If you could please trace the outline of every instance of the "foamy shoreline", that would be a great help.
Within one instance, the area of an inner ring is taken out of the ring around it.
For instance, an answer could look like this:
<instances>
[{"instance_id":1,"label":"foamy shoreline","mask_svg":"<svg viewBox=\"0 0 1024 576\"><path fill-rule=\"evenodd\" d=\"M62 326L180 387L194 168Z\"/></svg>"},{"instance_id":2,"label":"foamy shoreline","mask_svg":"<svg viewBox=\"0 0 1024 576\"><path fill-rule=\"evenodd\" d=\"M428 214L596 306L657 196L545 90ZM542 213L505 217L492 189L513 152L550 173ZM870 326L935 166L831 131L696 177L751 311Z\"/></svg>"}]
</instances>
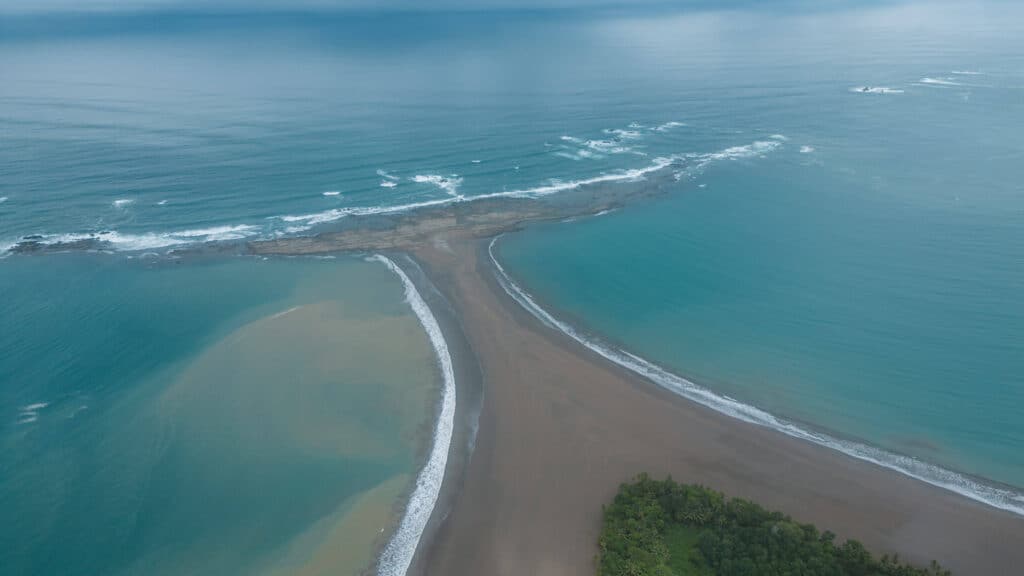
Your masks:
<instances>
[{"instance_id":1,"label":"foamy shoreline","mask_svg":"<svg viewBox=\"0 0 1024 576\"><path fill-rule=\"evenodd\" d=\"M436 353L443 380L443 390L431 449L425 465L419 473L399 525L381 554L378 563L378 574L382 576L405 576L412 562L424 531L432 515L440 493L445 474L454 427L456 400L455 378L451 356L438 322L415 286L403 270L390 259L378 254L369 259L382 263L398 276L404 286L406 299L426 332Z\"/></svg>"}]
</instances>

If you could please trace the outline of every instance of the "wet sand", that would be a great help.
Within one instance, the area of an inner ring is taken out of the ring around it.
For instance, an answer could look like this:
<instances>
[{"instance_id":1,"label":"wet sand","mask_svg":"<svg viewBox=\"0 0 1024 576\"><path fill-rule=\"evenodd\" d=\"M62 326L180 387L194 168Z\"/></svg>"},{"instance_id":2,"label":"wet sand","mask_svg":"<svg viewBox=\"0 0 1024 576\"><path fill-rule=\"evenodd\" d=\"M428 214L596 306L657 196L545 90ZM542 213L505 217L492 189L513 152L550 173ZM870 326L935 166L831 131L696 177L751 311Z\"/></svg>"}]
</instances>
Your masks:
<instances>
[{"instance_id":1,"label":"wet sand","mask_svg":"<svg viewBox=\"0 0 1024 576\"><path fill-rule=\"evenodd\" d=\"M901 557L923 565L935 559L958 574L1016 574L1024 563L1024 519L837 452L724 416L660 389L653 384L610 363L539 323L506 295L495 280L480 234L435 237L411 250L459 316L462 329L479 360L484 382L484 398L477 438L459 493L453 497L450 512L417 563L430 575L594 575L602 505L610 501L619 485L641 472L709 486L735 496L746 497L847 538L857 538L876 553L899 553Z\"/></svg>"}]
</instances>

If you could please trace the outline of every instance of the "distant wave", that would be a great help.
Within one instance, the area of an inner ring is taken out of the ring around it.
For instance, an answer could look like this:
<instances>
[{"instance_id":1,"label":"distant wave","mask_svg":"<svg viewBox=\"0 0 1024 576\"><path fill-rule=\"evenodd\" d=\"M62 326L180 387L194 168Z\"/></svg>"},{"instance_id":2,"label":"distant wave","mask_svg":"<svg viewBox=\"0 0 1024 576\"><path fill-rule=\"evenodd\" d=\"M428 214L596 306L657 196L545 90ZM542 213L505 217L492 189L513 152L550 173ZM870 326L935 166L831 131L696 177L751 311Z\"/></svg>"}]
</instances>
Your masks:
<instances>
[{"instance_id":1,"label":"distant wave","mask_svg":"<svg viewBox=\"0 0 1024 576\"><path fill-rule=\"evenodd\" d=\"M985 73L979 71L963 70L954 70L949 73L956 75L977 76L985 75Z\"/></svg>"},{"instance_id":2,"label":"distant wave","mask_svg":"<svg viewBox=\"0 0 1024 576\"><path fill-rule=\"evenodd\" d=\"M621 140L632 140L639 139L643 136L638 130L632 129L604 129L603 133L610 135Z\"/></svg>"},{"instance_id":3,"label":"distant wave","mask_svg":"<svg viewBox=\"0 0 1024 576\"><path fill-rule=\"evenodd\" d=\"M947 78L937 78L925 77L920 79L918 83L925 84L944 86L961 86L962 84Z\"/></svg>"},{"instance_id":4,"label":"distant wave","mask_svg":"<svg viewBox=\"0 0 1024 576\"><path fill-rule=\"evenodd\" d=\"M112 202L112 206L116 208L125 208L130 205L136 201L133 199L117 199Z\"/></svg>"},{"instance_id":5,"label":"distant wave","mask_svg":"<svg viewBox=\"0 0 1024 576\"><path fill-rule=\"evenodd\" d=\"M655 131L661 132L665 132L674 129L674 128L686 126L686 124L681 122L674 121L670 121L662 124L654 128Z\"/></svg>"},{"instance_id":6,"label":"distant wave","mask_svg":"<svg viewBox=\"0 0 1024 576\"><path fill-rule=\"evenodd\" d=\"M500 236L490 242L488 252L496 271L497 280L507 294L546 326L559 331L608 360L641 376L672 392L719 412L746 422L770 428L790 436L836 450L858 459L870 462L938 487L946 489L987 505L1024 516L1024 495L1008 489L987 485L966 476L914 458L888 452L872 446L835 438L822 433L805 429L753 406L742 403L727 396L719 395L638 356L611 346L592 336L586 335L553 316L537 304L533 297L514 282L495 256L493 247Z\"/></svg>"},{"instance_id":7,"label":"distant wave","mask_svg":"<svg viewBox=\"0 0 1024 576\"><path fill-rule=\"evenodd\" d=\"M340 195L340 191L326 191L321 193L323 194L322 195L326 197L335 197Z\"/></svg>"},{"instance_id":8,"label":"distant wave","mask_svg":"<svg viewBox=\"0 0 1024 576\"><path fill-rule=\"evenodd\" d=\"M538 186L470 196L457 194L462 178L458 176L418 175L416 181L433 184L449 193L445 197L404 204L342 207L312 213L271 216L266 220L284 223L284 227L272 225L262 226L248 224L226 225L200 229L164 232L124 233L114 230L91 233L33 234L0 246L0 256L26 243L59 249L98 249L129 252L174 248L189 244L235 241L303 233L317 226L333 222L352 216L391 215L460 202L501 198L536 199L597 184L639 182L649 175L676 165L683 166L675 175L677 179L696 176L713 163L726 160L735 160L764 156L784 143L777 138L728 148L711 153L684 153L653 158L646 166L631 169L611 171L593 177L574 180L552 179ZM381 185L396 185L399 177L379 169L376 173L383 178Z\"/></svg>"},{"instance_id":9,"label":"distant wave","mask_svg":"<svg viewBox=\"0 0 1024 576\"><path fill-rule=\"evenodd\" d=\"M887 87L877 86L858 86L856 87L850 88L850 92L872 94L900 94L904 93L904 90Z\"/></svg>"},{"instance_id":10,"label":"distant wave","mask_svg":"<svg viewBox=\"0 0 1024 576\"><path fill-rule=\"evenodd\" d=\"M0 197L0 205L8 200L8 197L4 196L2 197Z\"/></svg>"},{"instance_id":11,"label":"distant wave","mask_svg":"<svg viewBox=\"0 0 1024 576\"><path fill-rule=\"evenodd\" d=\"M802 154L809 154L815 152L815 148L813 146L807 145L802 145L799 151Z\"/></svg>"},{"instance_id":12,"label":"distant wave","mask_svg":"<svg viewBox=\"0 0 1024 576\"><path fill-rule=\"evenodd\" d=\"M399 277L404 286L406 299L425 330L434 348L443 378L443 393L431 450L426 463L418 476L404 514L396 531L382 552L377 573L382 576L405 576L414 556L420 540L436 504L444 478L449 449L453 434L456 400L454 371L447 344L437 321L415 286L401 268L385 256L375 255L370 260L381 262Z\"/></svg>"},{"instance_id":13,"label":"distant wave","mask_svg":"<svg viewBox=\"0 0 1024 576\"><path fill-rule=\"evenodd\" d=\"M604 129L603 133L612 137L608 139L584 139L569 135L564 135L559 139L564 143L555 155L575 160L588 159L601 159L608 155L633 154L642 156L646 154L624 143L628 141L635 141L640 139L644 136L638 129Z\"/></svg>"},{"instance_id":14,"label":"distant wave","mask_svg":"<svg viewBox=\"0 0 1024 576\"><path fill-rule=\"evenodd\" d=\"M383 177L379 185L379 186L385 188L393 188L397 186L400 179L398 176L395 176L382 169L378 169L376 172L378 176Z\"/></svg>"},{"instance_id":15,"label":"distant wave","mask_svg":"<svg viewBox=\"0 0 1024 576\"><path fill-rule=\"evenodd\" d=\"M46 402L40 402L27 405L20 408L18 412L17 419L17 424L28 424L37 421L39 416L39 412L47 407L50 404Z\"/></svg>"}]
</instances>

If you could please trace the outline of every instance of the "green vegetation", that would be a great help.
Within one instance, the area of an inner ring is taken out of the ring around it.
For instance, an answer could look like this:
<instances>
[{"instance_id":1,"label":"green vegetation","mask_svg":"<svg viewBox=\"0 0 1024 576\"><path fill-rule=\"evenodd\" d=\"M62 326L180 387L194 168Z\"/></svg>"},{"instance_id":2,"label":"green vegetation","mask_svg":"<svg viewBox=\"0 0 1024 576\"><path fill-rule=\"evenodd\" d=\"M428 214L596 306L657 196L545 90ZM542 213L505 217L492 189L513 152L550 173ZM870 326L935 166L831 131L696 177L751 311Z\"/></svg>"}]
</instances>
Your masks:
<instances>
[{"instance_id":1,"label":"green vegetation","mask_svg":"<svg viewBox=\"0 0 1024 576\"><path fill-rule=\"evenodd\" d=\"M600 539L599 576L950 576L949 572L934 563L929 568L917 568L901 563L897 557L874 558L859 542L850 540L838 545L832 532L820 532L813 525L801 524L778 512L771 512L752 502L740 499L728 499L721 493L699 486L678 484L671 480L657 481L642 474L634 483L622 485L613 503L604 509L604 523Z\"/></svg>"}]
</instances>

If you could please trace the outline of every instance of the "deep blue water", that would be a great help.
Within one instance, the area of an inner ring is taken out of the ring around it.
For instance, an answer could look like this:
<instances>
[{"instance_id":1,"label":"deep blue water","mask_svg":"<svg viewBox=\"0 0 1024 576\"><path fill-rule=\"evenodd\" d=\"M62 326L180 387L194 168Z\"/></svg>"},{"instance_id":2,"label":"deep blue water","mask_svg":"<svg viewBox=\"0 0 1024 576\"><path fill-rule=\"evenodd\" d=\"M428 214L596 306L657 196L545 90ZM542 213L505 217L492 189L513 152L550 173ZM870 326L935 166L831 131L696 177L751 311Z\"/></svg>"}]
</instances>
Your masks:
<instances>
[{"instance_id":1,"label":"deep blue water","mask_svg":"<svg viewBox=\"0 0 1024 576\"><path fill-rule=\"evenodd\" d=\"M678 177L665 195L598 218L536 228L503 239L499 251L510 272L542 302L570 322L710 388L797 422L1002 483L1024 488L1024 134L1024 11L1011 3L981 2L969 5L893 3L860 7L664 11L427 13L423 14L165 14L5 17L0 27L0 248L28 236L45 243L95 236L114 253L13 256L0 260L3 348L0 358L0 431L10 443L27 434L24 406L76 394L85 398L127 396L236 327L289 298L290 280L253 273L251 283L206 262L179 261L183 274L162 284L152 270L135 262L190 243L308 233L362 212L497 193L541 195L593 177L666 165L658 174ZM155 305L202 278L202 295L177 307ZM45 442L18 453L26 462L65 441L51 434ZM111 293L145 284L144 296L127 305ZM18 549L41 555L55 544L44 539ZM644 185L624 175L622 186Z\"/></svg>"}]
</instances>

